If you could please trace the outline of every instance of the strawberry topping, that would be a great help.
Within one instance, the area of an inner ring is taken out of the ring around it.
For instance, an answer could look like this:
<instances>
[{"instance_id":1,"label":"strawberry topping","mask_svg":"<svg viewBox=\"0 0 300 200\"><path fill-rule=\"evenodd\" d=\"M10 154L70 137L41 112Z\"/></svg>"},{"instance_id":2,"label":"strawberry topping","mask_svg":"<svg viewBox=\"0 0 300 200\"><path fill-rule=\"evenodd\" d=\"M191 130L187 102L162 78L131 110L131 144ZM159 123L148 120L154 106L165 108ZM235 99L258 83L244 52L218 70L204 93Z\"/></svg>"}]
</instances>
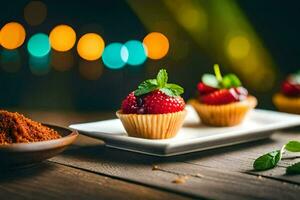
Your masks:
<instances>
[{"instance_id":1,"label":"strawberry topping","mask_svg":"<svg viewBox=\"0 0 300 200\"><path fill-rule=\"evenodd\" d=\"M227 104L240 101L246 99L248 94L246 89L239 87L240 88L221 89L211 93L201 96L200 97L200 101L205 104L212 105L218 105Z\"/></svg>"},{"instance_id":2,"label":"strawberry topping","mask_svg":"<svg viewBox=\"0 0 300 200\"><path fill-rule=\"evenodd\" d=\"M287 80L282 83L281 88L282 93L286 95L287 96L300 96L300 84L298 84L289 80L288 78Z\"/></svg>"},{"instance_id":3,"label":"strawberry topping","mask_svg":"<svg viewBox=\"0 0 300 200\"><path fill-rule=\"evenodd\" d=\"M185 91L182 87L176 84L172 83L168 83L168 75L165 69L161 69L157 75L156 79L149 79L141 83L135 91L130 93L122 102L121 109L124 114L161 114L178 112L184 110L185 106L185 101L179 96Z\"/></svg>"},{"instance_id":4,"label":"strawberry topping","mask_svg":"<svg viewBox=\"0 0 300 200\"><path fill-rule=\"evenodd\" d=\"M179 96L177 97L173 97L169 96L158 90L157 90L150 93L144 97L144 107L147 113L150 114L160 114L177 112L182 111L185 107L185 103L183 99Z\"/></svg>"}]
</instances>

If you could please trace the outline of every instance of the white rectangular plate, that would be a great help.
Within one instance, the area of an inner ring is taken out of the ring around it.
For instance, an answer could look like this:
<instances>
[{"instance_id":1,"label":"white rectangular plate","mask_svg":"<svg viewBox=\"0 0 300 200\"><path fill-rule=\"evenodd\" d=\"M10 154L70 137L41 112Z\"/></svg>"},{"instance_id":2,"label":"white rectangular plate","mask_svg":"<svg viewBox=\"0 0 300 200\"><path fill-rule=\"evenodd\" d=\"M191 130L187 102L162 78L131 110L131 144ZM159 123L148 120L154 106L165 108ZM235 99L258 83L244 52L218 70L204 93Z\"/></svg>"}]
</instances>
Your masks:
<instances>
[{"instance_id":1,"label":"white rectangular plate","mask_svg":"<svg viewBox=\"0 0 300 200\"><path fill-rule=\"evenodd\" d=\"M300 115L296 115L264 110L256 109L250 112L243 123L237 126L231 127L210 127L201 124L198 116L193 108L187 105L188 114L184 123L177 136L171 139L159 140L142 139L128 136L119 119L114 119L110 120L87 123L70 125L70 128L76 129L82 134L103 140L105 142L106 146L140 153L158 156L169 156L176 155L198 151L220 147L267 138L276 130L289 127L300 125Z\"/></svg>"}]
</instances>

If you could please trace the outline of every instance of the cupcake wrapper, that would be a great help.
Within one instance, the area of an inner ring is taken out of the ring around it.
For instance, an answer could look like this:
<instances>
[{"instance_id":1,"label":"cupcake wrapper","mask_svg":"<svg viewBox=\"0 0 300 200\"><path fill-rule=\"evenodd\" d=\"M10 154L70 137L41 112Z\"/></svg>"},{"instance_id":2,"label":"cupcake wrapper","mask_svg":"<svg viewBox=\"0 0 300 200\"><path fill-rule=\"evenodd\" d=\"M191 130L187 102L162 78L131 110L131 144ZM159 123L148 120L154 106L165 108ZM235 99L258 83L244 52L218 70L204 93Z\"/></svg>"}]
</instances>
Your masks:
<instances>
[{"instance_id":1,"label":"cupcake wrapper","mask_svg":"<svg viewBox=\"0 0 300 200\"><path fill-rule=\"evenodd\" d=\"M278 93L273 96L273 102L275 106L276 106L279 111L291 113L296 114L300 114L300 97L288 97L282 94Z\"/></svg>"},{"instance_id":2,"label":"cupcake wrapper","mask_svg":"<svg viewBox=\"0 0 300 200\"><path fill-rule=\"evenodd\" d=\"M257 105L257 101L255 97L248 97L247 100L235 103L232 103L224 105L208 105L199 103L197 100L191 100L190 103L195 109L197 112L202 122L207 125L216 126L233 126L238 124L242 122L249 110L253 108Z\"/></svg>"},{"instance_id":3,"label":"cupcake wrapper","mask_svg":"<svg viewBox=\"0 0 300 200\"><path fill-rule=\"evenodd\" d=\"M173 113L163 114L122 114L120 110L116 114L121 121L125 129L129 136L142 138L153 139L165 139L174 137L182 126L184 119L187 113L185 109L182 111Z\"/></svg>"}]
</instances>

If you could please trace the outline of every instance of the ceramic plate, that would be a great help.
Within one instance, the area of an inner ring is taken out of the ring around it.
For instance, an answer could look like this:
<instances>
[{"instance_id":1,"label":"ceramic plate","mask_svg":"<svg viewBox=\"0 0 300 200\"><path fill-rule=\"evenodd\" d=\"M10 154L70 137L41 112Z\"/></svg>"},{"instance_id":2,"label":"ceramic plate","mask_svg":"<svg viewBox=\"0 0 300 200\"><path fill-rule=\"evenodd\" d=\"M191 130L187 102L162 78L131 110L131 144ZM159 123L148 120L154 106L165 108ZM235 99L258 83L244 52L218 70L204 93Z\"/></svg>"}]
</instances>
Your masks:
<instances>
[{"instance_id":1,"label":"ceramic plate","mask_svg":"<svg viewBox=\"0 0 300 200\"><path fill-rule=\"evenodd\" d=\"M60 153L68 146L74 142L78 135L77 131L73 131L68 129L52 125L45 125L57 131L62 137L62 138L51 140L38 142L28 143L20 143L5 145L0 145L0 168L14 167L18 167L33 164L45 160L54 156Z\"/></svg>"},{"instance_id":2,"label":"ceramic plate","mask_svg":"<svg viewBox=\"0 0 300 200\"><path fill-rule=\"evenodd\" d=\"M171 139L159 140L154 140L129 137L126 133L120 120L118 119L79 124L70 125L70 127L85 135L103 140L109 148L110 147L158 156L170 156L220 147L267 138L276 130L294 126L300 125L300 115L296 115L264 110L256 109L250 112L243 123L237 126L231 127L211 127L202 125L198 116L194 109L187 105L188 114L184 124L177 135L177 136Z\"/></svg>"}]
</instances>

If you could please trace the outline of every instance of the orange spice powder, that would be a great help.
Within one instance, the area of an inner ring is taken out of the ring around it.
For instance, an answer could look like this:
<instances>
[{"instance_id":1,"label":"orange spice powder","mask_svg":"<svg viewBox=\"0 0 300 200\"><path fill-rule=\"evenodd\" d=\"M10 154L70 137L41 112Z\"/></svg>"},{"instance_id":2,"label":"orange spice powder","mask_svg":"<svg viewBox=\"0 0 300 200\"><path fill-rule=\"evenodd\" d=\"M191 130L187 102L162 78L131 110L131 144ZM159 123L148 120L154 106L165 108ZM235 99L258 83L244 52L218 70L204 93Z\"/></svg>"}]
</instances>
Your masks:
<instances>
[{"instance_id":1,"label":"orange spice powder","mask_svg":"<svg viewBox=\"0 0 300 200\"><path fill-rule=\"evenodd\" d=\"M54 130L30 119L29 119L18 113L14 113L3 110L0 110L0 144L24 143L42 141L61 138L61 136Z\"/></svg>"}]
</instances>

